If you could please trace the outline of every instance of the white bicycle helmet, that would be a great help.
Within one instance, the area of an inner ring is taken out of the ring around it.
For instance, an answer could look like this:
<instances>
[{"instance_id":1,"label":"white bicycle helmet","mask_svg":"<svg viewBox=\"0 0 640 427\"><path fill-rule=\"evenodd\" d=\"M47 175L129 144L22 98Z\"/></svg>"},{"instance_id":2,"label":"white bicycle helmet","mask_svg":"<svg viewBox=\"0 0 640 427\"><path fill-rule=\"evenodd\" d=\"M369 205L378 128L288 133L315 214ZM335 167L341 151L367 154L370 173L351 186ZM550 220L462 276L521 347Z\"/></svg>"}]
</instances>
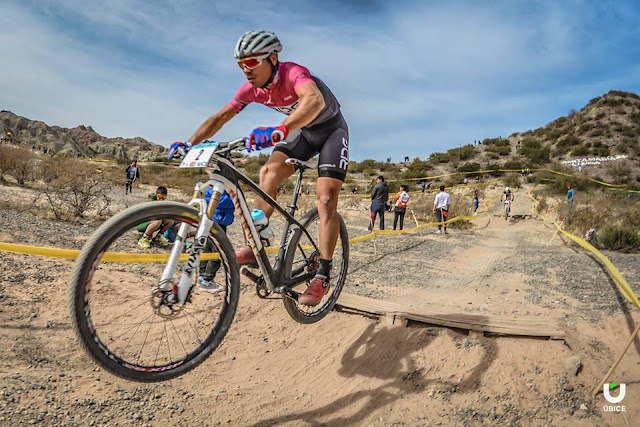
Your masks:
<instances>
[{"instance_id":1,"label":"white bicycle helmet","mask_svg":"<svg viewBox=\"0 0 640 427\"><path fill-rule=\"evenodd\" d=\"M505 193L510 193L511 191L510 187L507 186L505 189Z\"/></svg>"},{"instance_id":2,"label":"white bicycle helmet","mask_svg":"<svg viewBox=\"0 0 640 427\"><path fill-rule=\"evenodd\" d=\"M236 44L234 55L236 59L242 59L263 54L269 54L275 52L279 52L282 50L282 46L277 36L272 32L261 30L263 31L249 31L239 38Z\"/></svg>"}]
</instances>

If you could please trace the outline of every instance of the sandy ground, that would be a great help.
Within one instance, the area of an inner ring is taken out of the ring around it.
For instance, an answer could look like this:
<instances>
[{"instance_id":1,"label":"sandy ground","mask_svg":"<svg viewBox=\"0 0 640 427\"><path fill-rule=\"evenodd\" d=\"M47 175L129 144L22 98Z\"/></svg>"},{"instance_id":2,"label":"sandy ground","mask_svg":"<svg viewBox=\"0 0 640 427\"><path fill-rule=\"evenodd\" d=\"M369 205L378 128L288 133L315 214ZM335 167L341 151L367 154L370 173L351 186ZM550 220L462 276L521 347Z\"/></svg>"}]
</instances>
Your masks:
<instances>
[{"instance_id":1,"label":"sandy ground","mask_svg":"<svg viewBox=\"0 0 640 427\"><path fill-rule=\"evenodd\" d=\"M255 296L252 285L244 284L236 319L222 345L205 363L181 378L160 384L142 385L119 379L97 368L81 350L69 325L66 295L72 262L0 253L0 424L97 425L354 425L371 426L456 425L640 425L640 340L635 341L610 381L626 383L625 413L605 412L603 394L591 399L591 392L622 349L631 330L640 322L640 313L623 299L598 263L581 250L553 236L553 229L534 219L506 221L490 214L475 221L473 229L451 229L449 235L435 235L431 229L419 234L377 237L375 247L372 241L353 245L346 292L418 306L438 307L445 312L551 319L567 332L567 341L525 338L468 336L467 332L428 325L390 326L367 316L334 312L315 325L303 326L289 319L279 299L261 300ZM50 221L11 210L2 210L3 224L0 241L79 249L95 226ZM638 292L640 256L607 253ZM364 210L342 210L352 236L364 234L368 215ZM517 197L512 214L530 213L530 204L524 197ZM141 189L120 203L128 205L142 201L150 189ZM0 186L0 198L15 197L16 189ZM578 372L566 366L571 357L581 360ZM499 205L493 204L492 213L498 213ZM240 236L231 230L232 240Z\"/></svg>"}]
</instances>

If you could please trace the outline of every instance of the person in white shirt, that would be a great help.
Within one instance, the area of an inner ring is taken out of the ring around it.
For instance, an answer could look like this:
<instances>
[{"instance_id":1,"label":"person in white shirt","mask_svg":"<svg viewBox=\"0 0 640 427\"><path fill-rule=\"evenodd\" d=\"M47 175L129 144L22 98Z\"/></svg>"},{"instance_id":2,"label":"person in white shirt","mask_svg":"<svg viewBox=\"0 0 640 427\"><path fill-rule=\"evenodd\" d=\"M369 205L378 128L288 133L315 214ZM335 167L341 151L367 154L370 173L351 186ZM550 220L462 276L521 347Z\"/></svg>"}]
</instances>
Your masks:
<instances>
[{"instance_id":1,"label":"person in white shirt","mask_svg":"<svg viewBox=\"0 0 640 427\"><path fill-rule=\"evenodd\" d=\"M441 184L440 188L440 192L435 196L434 203L433 212L436 216L436 220L441 223L438 227L436 234L442 234L442 225L444 225L444 234L447 234L446 224L443 223L447 219L450 201L450 197L448 193L445 192L445 186Z\"/></svg>"}]
</instances>

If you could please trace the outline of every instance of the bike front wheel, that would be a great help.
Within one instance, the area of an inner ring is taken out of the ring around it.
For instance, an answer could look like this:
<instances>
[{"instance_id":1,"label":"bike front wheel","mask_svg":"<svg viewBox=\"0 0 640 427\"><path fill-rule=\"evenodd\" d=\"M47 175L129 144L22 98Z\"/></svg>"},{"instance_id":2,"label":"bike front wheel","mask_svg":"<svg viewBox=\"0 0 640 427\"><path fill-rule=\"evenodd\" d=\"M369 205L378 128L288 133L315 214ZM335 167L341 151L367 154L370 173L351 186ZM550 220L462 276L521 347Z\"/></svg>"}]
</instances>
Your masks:
<instances>
[{"instance_id":1,"label":"bike front wheel","mask_svg":"<svg viewBox=\"0 0 640 427\"><path fill-rule=\"evenodd\" d=\"M143 240L141 236L156 224L159 228L158 232L171 239L175 234L163 232L171 229L175 232L180 223L188 224L187 244L192 243L199 221L198 213L193 207L173 202L152 202L135 206L116 215L99 227L84 246L73 269L69 297L72 324L81 344L89 355L103 368L116 375L131 380L146 382L167 380L183 374L200 364L218 347L230 327L237 307L239 295L239 271L233 247L223 230L216 224L212 227L207 243L209 261L216 270L217 287L211 282L199 284L195 281L198 271L205 271L197 264L191 277L191 287L186 301L180 302L174 297L181 272L187 267L188 251L182 254L176 266L173 278L161 284L161 277L173 245L165 237Z\"/></svg>"},{"instance_id":2,"label":"bike front wheel","mask_svg":"<svg viewBox=\"0 0 640 427\"><path fill-rule=\"evenodd\" d=\"M341 216L338 213L339 223L339 229L337 241L333 256L333 265L329 291L317 306L307 306L299 303L294 299L283 296L283 303L289 315L295 320L304 324L314 323L325 317L334 307L343 288L347 275L349 255L349 240L347 228ZM285 279L294 279L299 276L314 274L318 268L320 255L308 237L301 228L295 228L285 253L283 267L283 275ZM317 245L319 240L319 215L316 207L305 215L300 221ZM303 281L292 289L300 295L309 285L309 281Z\"/></svg>"}]
</instances>

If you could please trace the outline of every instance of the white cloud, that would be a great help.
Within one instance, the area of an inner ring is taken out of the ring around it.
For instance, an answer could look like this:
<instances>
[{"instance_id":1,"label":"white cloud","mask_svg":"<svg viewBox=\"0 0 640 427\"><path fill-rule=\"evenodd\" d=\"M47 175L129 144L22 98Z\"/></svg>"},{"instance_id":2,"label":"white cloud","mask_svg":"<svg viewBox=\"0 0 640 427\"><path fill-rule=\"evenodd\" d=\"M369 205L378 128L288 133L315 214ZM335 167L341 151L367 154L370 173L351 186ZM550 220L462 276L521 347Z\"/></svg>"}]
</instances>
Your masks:
<instances>
[{"instance_id":1,"label":"white cloud","mask_svg":"<svg viewBox=\"0 0 640 427\"><path fill-rule=\"evenodd\" d=\"M360 159L384 153L384 157L409 150L436 151L476 139L534 128L563 113L610 89L609 84L628 89L638 88L638 76L631 68L606 79L581 73L604 44L589 44L584 23L598 20L594 13L571 5L507 3L489 8L475 4L394 4L376 12L345 15L340 4L310 12L302 2L292 5L252 0L244 3L179 1L153 2L115 0L100 2L42 0L4 5L0 21L0 53L6 62L0 68L1 107L33 119L64 126L88 124L107 136L141 136L161 144L188 137L201 122L227 102L244 79L231 58L234 42L245 29L275 27L285 46L282 58L306 65L330 86L340 101L350 126L353 158ZM265 107L250 107L226 126L217 137L226 140L248 132L254 126L279 122L281 117ZM408 141L402 148L388 142L392 140Z\"/></svg>"}]
</instances>

